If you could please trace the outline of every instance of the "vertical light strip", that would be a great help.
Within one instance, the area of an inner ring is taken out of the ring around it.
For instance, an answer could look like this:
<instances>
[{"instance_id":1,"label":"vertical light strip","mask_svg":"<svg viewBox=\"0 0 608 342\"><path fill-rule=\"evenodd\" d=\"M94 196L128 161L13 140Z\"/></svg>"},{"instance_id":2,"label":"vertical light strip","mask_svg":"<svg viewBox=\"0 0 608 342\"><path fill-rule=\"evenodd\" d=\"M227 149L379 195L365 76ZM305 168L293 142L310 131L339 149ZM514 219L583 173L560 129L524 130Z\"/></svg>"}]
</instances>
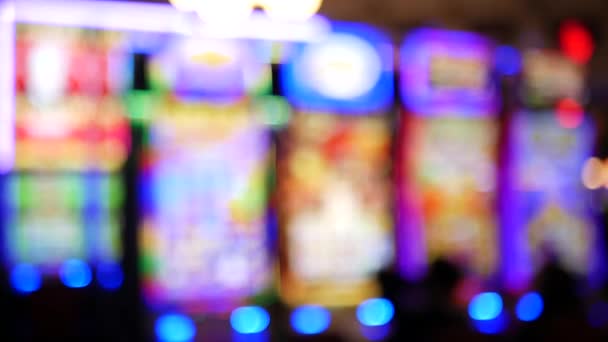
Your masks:
<instances>
[{"instance_id":1,"label":"vertical light strip","mask_svg":"<svg viewBox=\"0 0 608 342\"><path fill-rule=\"evenodd\" d=\"M15 8L12 0L0 0L0 174L9 171L13 168L15 150L14 133L15 97L15 88L14 84L15 74Z\"/></svg>"}]
</instances>

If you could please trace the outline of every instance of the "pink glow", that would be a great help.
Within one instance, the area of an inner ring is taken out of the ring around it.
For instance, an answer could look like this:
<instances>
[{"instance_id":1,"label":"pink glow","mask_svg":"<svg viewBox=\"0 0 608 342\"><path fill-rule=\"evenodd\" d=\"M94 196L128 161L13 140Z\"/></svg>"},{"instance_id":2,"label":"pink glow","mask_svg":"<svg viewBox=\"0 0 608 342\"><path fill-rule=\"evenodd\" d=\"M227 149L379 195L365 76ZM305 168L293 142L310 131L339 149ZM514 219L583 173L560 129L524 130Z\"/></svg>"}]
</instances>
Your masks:
<instances>
[{"instance_id":1,"label":"pink glow","mask_svg":"<svg viewBox=\"0 0 608 342\"><path fill-rule=\"evenodd\" d=\"M14 114L15 110L14 97L14 77L15 33L14 27L15 11L13 1L0 2L0 53L0 88L0 173L9 171L13 168L15 150L14 139Z\"/></svg>"}]
</instances>

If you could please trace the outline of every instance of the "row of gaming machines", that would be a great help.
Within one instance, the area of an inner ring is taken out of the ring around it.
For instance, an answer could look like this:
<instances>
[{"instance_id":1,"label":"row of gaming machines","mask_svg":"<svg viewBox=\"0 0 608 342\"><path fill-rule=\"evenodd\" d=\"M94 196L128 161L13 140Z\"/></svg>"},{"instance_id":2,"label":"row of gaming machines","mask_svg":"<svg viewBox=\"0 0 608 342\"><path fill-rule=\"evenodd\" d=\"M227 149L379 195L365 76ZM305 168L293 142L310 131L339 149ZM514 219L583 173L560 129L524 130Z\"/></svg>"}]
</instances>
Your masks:
<instances>
[{"instance_id":1,"label":"row of gaming machines","mask_svg":"<svg viewBox=\"0 0 608 342\"><path fill-rule=\"evenodd\" d=\"M2 170L0 193L2 260L13 292L26 296L54 287L83 288L91 285L115 292L124 285L124 231L136 232L141 295L156 320L156 334L163 339L193 338L197 317L228 317L238 333L263 333L271 321L264 308L278 297L289 307L293 334L318 334L331 327L332 311L352 307L362 325L383 326L390 322L394 308L383 296L375 274L390 267L410 282L422 279L433 261L447 258L485 288L519 295L533 289L533 277L550 259L583 278L590 288L601 284L604 276L602 232L590 189L603 188L603 175L593 156L595 125L585 111L585 68L554 51L531 49L519 55L517 49L498 48L489 40L473 33L424 28L408 33L399 51L380 31L362 24L334 23L330 34L310 43L283 43L241 40L212 40L165 34L142 35L137 33L54 25L17 24L15 33L14 116L14 121L13 162ZM514 98L501 98L501 84L513 85ZM476 317L487 319L482 306Z\"/></svg>"}]
</instances>

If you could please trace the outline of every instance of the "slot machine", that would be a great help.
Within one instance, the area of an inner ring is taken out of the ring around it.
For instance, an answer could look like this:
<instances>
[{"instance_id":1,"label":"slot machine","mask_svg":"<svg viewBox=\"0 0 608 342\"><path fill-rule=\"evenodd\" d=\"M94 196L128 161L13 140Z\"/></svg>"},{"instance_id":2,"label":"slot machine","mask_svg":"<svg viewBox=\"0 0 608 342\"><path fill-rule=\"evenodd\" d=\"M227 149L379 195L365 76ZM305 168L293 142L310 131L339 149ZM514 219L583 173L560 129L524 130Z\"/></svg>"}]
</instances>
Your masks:
<instances>
[{"instance_id":1,"label":"slot machine","mask_svg":"<svg viewBox=\"0 0 608 342\"><path fill-rule=\"evenodd\" d=\"M390 150L392 135L390 114L393 103L393 47L383 34L365 25L334 22L331 34L319 41L294 48L290 58L281 68L282 91L292 108L293 114L285 130L278 137L277 195L280 243L280 296L292 310L291 318L292 332L308 335L317 334L340 325L340 314L381 295L375 275L392 264L394 253ZM383 325L389 322L391 314L387 314L376 324ZM382 302L382 309L392 310L392 304Z\"/></svg>"},{"instance_id":2,"label":"slot machine","mask_svg":"<svg viewBox=\"0 0 608 342\"><path fill-rule=\"evenodd\" d=\"M397 237L399 249L398 267L404 278L417 280L425 275L430 264L442 258L460 267L470 276L481 279L489 277L497 271L498 257L497 172L499 141L498 108L498 92L492 78L493 58L492 44L483 37L467 32L430 29L421 29L410 33L401 48L401 94L404 107L400 128L397 169L398 189L397 204L399 208Z\"/></svg>"},{"instance_id":3,"label":"slot machine","mask_svg":"<svg viewBox=\"0 0 608 342\"><path fill-rule=\"evenodd\" d=\"M585 112L583 103L585 95L585 67L571 61L556 51L536 49L525 51L523 58L522 79L519 94L519 108L512 115L509 128L508 205L505 209L507 219L504 253L511 256L505 260L503 275L507 288L516 292L526 290L531 286L536 274L549 262L556 262L567 271L586 279L592 284L600 280L602 270L601 239L596 219L593 215L591 194L583 183L585 162L592 156L595 140L594 120Z\"/></svg>"},{"instance_id":4,"label":"slot machine","mask_svg":"<svg viewBox=\"0 0 608 342\"><path fill-rule=\"evenodd\" d=\"M127 80L122 77L128 67L121 33L59 25L17 23L14 28L14 97L0 99L14 104L14 119L11 131L13 155L10 165L2 176L2 224L3 260L13 292L30 298L34 320L51 321L39 315L53 315L68 309L85 310L84 306L60 305L61 301L76 302L92 291L117 292L123 281L121 236L123 191L120 169L129 151L128 121L119 97ZM35 321L32 334L44 333L47 323ZM78 320L83 313L70 313ZM59 283L73 291L60 290Z\"/></svg>"},{"instance_id":5,"label":"slot machine","mask_svg":"<svg viewBox=\"0 0 608 342\"><path fill-rule=\"evenodd\" d=\"M270 135L263 123L262 117L253 110L251 94L257 90L267 88L270 81L270 65L257 62L247 41L175 37L148 58L151 90L157 104L150 114L140 174L140 195L142 215L139 236L142 291L145 302L155 318L156 335L171 334L171 321L187 322L188 334L196 335L197 323L204 318L201 328L210 339L229 340L228 317L236 334L264 334L270 322L269 314L264 307L272 302L272 285L274 269L267 229L267 179L269 164Z\"/></svg>"}]
</instances>

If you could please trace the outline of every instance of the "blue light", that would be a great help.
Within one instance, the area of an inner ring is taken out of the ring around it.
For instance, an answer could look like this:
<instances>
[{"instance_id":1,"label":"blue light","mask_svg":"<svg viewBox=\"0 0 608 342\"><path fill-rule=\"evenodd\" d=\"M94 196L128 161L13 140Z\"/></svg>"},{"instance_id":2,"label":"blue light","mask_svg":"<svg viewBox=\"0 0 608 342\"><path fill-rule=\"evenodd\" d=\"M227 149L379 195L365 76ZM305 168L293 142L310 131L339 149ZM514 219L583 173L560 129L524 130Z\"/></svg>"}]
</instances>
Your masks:
<instances>
[{"instance_id":1,"label":"blue light","mask_svg":"<svg viewBox=\"0 0 608 342\"><path fill-rule=\"evenodd\" d=\"M97 276L99 283L104 289L109 290L113 290L117 289L122 285L123 279L123 274L122 270L120 266L116 264L100 264L97 271Z\"/></svg>"},{"instance_id":2,"label":"blue light","mask_svg":"<svg viewBox=\"0 0 608 342\"><path fill-rule=\"evenodd\" d=\"M394 307L389 300L381 298L367 300L360 304L356 313L358 319L360 323L366 326L381 326L390 322L394 315Z\"/></svg>"},{"instance_id":3,"label":"blue light","mask_svg":"<svg viewBox=\"0 0 608 342\"><path fill-rule=\"evenodd\" d=\"M516 306L516 314L519 320L528 322L536 320L542 313L544 305L542 297L536 292L532 292L526 294L520 298Z\"/></svg>"},{"instance_id":4,"label":"blue light","mask_svg":"<svg viewBox=\"0 0 608 342\"><path fill-rule=\"evenodd\" d=\"M388 108L393 102L394 91L393 54L391 50L382 47L390 45L390 39L380 32L364 24L346 23L334 23L332 25L332 33L324 40L314 44L301 45L295 48L289 60L282 69L282 90L286 97L295 107L319 110L330 110L352 115L363 114ZM362 80L370 81L375 79L374 84L369 84L370 88L361 93L357 92L342 96L336 96L336 93L323 91L320 89L331 89L344 90L344 80L336 79L337 84L333 85L331 77L323 78L325 71L312 68L315 64L310 60L311 56L320 56L326 53L329 46L333 56L333 47L341 40L344 44L340 44L339 51L349 50L351 55L354 53L368 64L366 77L354 79L354 83L347 86L366 84ZM367 46L372 48L380 63L380 67L377 75L372 75L369 62L367 50L360 49L361 45L348 44L341 39L345 37L351 37ZM315 77L323 82L315 82Z\"/></svg>"},{"instance_id":5,"label":"blue light","mask_svg":"<svg viewBox=\"0 0 608 342\"><path fill-rule=\"evenodd\" d=\"M310 335L322 333L324 331L329 327L331 320L331 315L327 309L317 306L303 306L293 310L291 317L291 325L295 331L301 334Z\"/></svg>"},{"instance_id":6,"label":"blue light","mask_svg":"<svg viewBox=\"0 0 608 342\"><path fill-rule=\"evenodd\" d=\"M35 267L29 264L19 264L13 268L10 277L12 287L19 292L24 293L31 293L36 291L41 288L42 280L41 275Z\"/></svg>"},{"instance_id":7,"label":"blue light","mask_svg":"<svg viewBox=\"0 0 608 342\"><path fill-rule=\"evenodd\" d=\"M60 270L60 278L64 285L71 288L81 288L85 287L89 285L92 279L92 274L90 268L86 263L81 260L75 259L70 259L63 264Z\"/></svg>"},{"instance_id":8,"label":"blue light","mask_svg":"<svg viewBox=\"0 0 608 342\"><path fill-rule=\"evenodd\" d=\"M159 340L165 342L183 342L192 340L196 333L196 327L193 321L187 316L176 314L167 314L158 318L155 325L155 332Z\"/></svg>"},{"instance_id":9,"label":"blue light","mask_svg":"<svg viewBox=\"0 0 608 342\"><path fill-rule=\"evenodd\" d=\"M503 331L507 324L507 319L504 314L500 314L495 318L488 320L472 320L473 324L477 330L481 333L486 334L497 334Z\"/></svg>"},{"instance_id":10,"label":"blue light","mask_svg":"<svg viewBox=\"0 0 608 342\"><path fill-rule=\"evenodd\" d=\"M233 329L239 333L244 334L256 334L265 330L270 325L270 316L263 308L251 306L249 307L242 307L234 310L231 315L230 322Z\"/></svg>"},{"instance_id":11,"label":"blue light","mask_svg":"<svg viewBox=\"0 0 608 342\"><path fill-rule=\"evenodd\" d=\"M600 328L608 324L608 302L601 301L593 304L590 308L588 314L588 318L590 325L596 328Z\"/></svg>"},{"instance_id":12,"label":"blue light","mask_svg":"<svg viewBox=\"0 0 608 342\"><path fill-rule=\"evenodd\" d=\"M519 73L522 66L522 62L521 57L519 52L516 48L509 46L501 46L496 49L496 68L502 75L509 76L513 76Z\"/></svg>"},{"instance_id":13,"label":"blue light","mask_svg":"<svg viewBox=\"0 0 608 342\"><path fill-rule=\"evenodd\" d=\"M469 304L468 309L469 316L473 319L483 321L492 320L498 317L502 311L503 307L503 302L501 297L498 293L494 292L486 292L477 295L473 298Z\"/></svg>"}]
</instances>

